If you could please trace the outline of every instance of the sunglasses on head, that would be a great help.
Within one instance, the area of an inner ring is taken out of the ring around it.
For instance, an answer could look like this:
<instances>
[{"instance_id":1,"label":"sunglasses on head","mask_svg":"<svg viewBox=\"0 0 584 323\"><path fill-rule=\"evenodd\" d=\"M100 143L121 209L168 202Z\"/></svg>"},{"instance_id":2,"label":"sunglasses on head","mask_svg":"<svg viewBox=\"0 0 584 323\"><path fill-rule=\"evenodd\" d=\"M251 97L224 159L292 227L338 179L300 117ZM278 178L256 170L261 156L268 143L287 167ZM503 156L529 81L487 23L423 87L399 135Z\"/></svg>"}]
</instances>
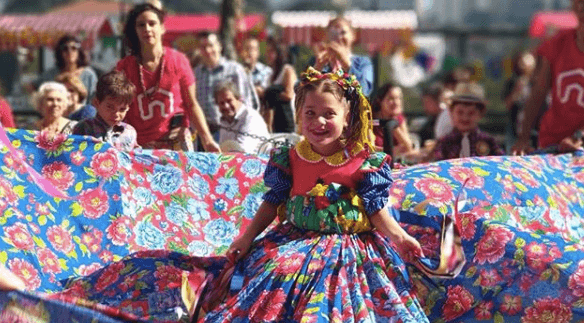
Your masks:
<instances>
[{"instance_id":1,"label":"sunglasses on head","mask_svg":"<svg viewBox=\"0 0 584 323\"><path fill-rule=\"evenodd\" d=\"M68 50L78 50L80 49L80 45L78 44L66 44L61 46L61 50L65 51Z\"/></svg>"}]
</instances>

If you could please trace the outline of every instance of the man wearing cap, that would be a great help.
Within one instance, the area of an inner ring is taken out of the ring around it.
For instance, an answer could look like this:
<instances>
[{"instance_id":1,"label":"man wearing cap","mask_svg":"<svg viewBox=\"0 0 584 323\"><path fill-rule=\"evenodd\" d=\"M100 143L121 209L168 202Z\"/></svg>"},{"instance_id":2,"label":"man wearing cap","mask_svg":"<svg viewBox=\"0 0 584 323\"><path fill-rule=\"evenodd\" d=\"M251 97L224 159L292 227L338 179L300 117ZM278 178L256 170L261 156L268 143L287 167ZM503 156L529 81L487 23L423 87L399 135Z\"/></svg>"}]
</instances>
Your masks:
<instances>
[{"instance_id":1,"label":"man wearing cap","mask_svg":"<svg viewBox=\"0 0 584 323\"><path fill-rule=\"evenodd\" d=\"M480 119L484 116L486 109L486 102L483 88L480 85L472 83L459 83L456 88L452 99L452 103L449 108L452 119L453 129L450 133L439 139L434 150L433 159L437 161L447 159L479 156L500 155L505 154L491 135L481 131L478 126Z\"/></svg>"}]
</instances>

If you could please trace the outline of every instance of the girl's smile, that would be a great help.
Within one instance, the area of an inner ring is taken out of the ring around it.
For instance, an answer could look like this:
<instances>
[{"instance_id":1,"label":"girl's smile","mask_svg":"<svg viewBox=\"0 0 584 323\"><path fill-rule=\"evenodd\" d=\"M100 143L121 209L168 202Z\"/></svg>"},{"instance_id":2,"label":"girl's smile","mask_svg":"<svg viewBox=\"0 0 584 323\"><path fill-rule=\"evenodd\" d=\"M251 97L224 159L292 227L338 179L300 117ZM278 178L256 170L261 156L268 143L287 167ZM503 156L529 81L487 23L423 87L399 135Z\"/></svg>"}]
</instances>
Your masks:
<instances>
[{"instance_id":1,"label":"girl's smile","mask_svg":"<svg viewBox=\"0 0 584 323\"><path fill-rule=\"evenodd\" d=\"M344 129L347 125L348 108L344 102L339 100L331 93L319 91L313 91L306 94L301 113L301 129L302 133L310 143L314 151L324 156L332 155L343 147L341 139Z\"/></svg>"}]
</instances>

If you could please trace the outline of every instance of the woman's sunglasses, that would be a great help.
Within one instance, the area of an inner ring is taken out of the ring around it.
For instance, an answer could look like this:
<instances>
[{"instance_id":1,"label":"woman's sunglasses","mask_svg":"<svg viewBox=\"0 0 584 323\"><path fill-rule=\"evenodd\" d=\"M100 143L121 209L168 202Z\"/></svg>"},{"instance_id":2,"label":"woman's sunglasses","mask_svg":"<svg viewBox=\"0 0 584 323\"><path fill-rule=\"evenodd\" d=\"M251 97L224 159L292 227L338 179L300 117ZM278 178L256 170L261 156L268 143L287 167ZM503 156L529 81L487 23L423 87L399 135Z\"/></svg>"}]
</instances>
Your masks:
<instances>
[{"instance_id":1,"label":"woman's sunglasses","mask_svg":"<svg viewBox=\"0 0 584 323\"><path fill-rule=\"evenodd\" d=\"M68 44L60 47L62 51L75 51L80 49L80 45L78 44Z\"/></svg>"}]
</instances>

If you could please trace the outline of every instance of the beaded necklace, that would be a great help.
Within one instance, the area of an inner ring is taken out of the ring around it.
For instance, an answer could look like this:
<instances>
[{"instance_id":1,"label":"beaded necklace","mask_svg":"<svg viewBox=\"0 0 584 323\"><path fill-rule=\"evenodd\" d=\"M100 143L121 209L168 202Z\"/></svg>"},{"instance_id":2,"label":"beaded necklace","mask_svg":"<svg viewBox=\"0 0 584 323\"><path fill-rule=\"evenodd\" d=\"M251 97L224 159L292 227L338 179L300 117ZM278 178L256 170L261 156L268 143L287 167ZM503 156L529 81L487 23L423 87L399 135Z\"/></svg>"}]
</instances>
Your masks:
<instances>
[{"instance_id":1,"label":"beaded necklace","mask_svg":"<svg viewBox=\"0 0 584 323\"><path fill-rule=\"evenodd\" d=\"M160 83L162 79L165 63L164 54L163 54L160 59L159 70L157 81L155 86L152 89L154 90L149 93L146 92L144 76L143 68L144 70L144 68L141 62L138 62L139 67L140 85L142 91L145 95L149 97L158 91L160 87Z\"/></svg>"}]
</instances>

